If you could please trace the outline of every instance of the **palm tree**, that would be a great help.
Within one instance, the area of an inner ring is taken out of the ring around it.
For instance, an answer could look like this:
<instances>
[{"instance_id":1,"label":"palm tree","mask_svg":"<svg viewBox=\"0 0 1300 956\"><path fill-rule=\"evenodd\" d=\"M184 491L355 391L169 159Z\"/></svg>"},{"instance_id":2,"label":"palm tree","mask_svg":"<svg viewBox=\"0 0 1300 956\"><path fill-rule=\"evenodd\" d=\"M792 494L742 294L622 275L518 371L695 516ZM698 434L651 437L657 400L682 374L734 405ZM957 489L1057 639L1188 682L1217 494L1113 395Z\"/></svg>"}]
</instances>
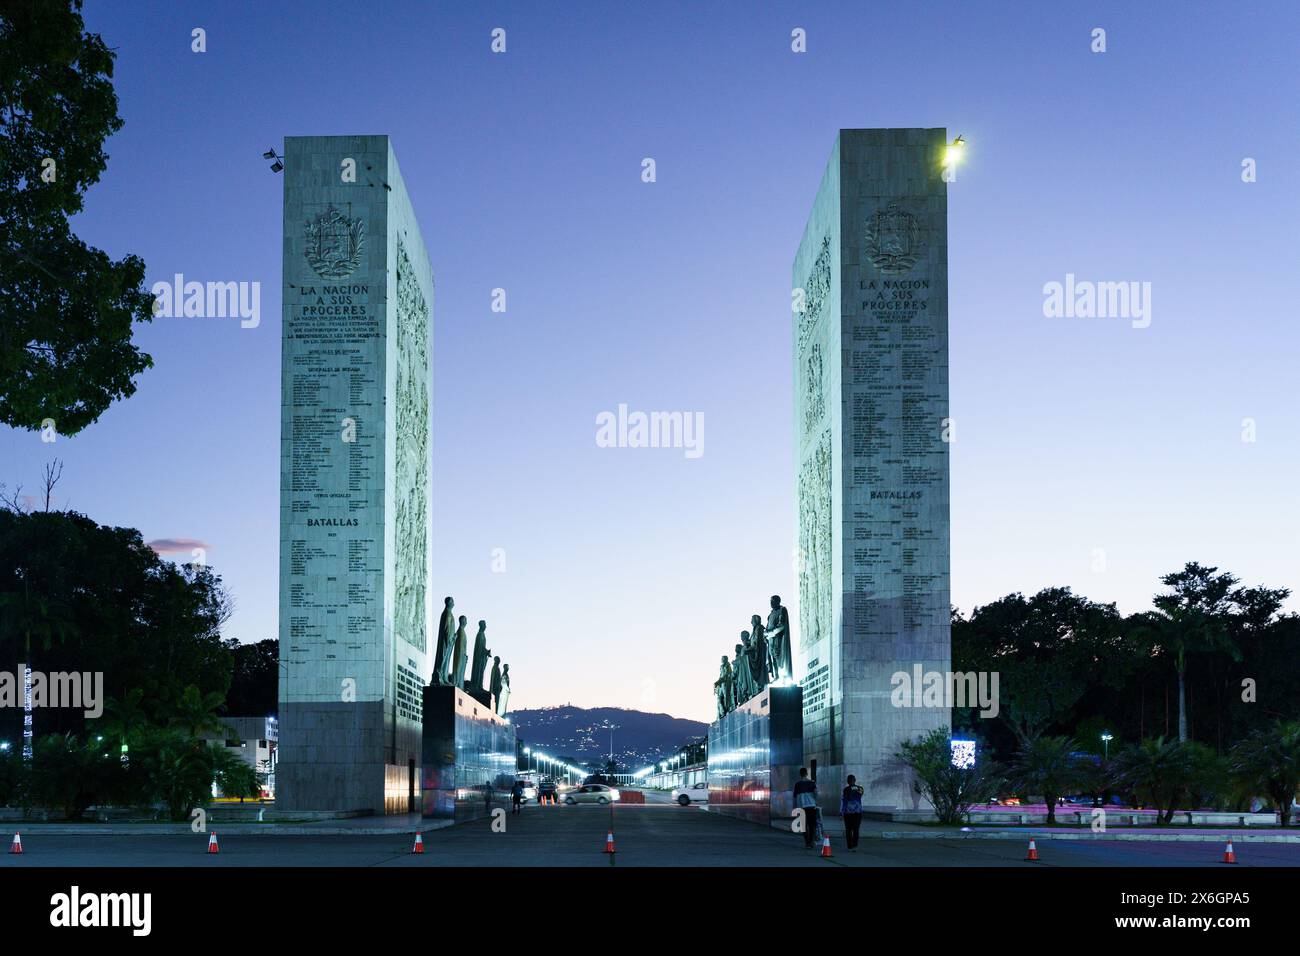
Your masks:
<instances>
[{"instance_id":1,"label":"palm tree","mask_svg":"<svg viewBox=\"0 0 1300 956\"><path fill-rule=\"evenodd\" d=\"M230 734L229 729L214 712L224 704L225 698L223 694L216 692L203 693L194 685L188 685L173 705L173 713L169 722L170 726L183 730L191 737L197 737L205 733L220 734Z\"/></svg>"},{"instance_id":2,"label":"palm tree","mask_svg":"<svg viewBox=\"0 0 1300 956\"><path fill-rule=\"evenodd\" d=\"M1148 630L1155 644L1170 654L1176 672L1178 685L1178 741L1188 741L1186 697L1186 679L1188 660L1191 655L1220 651L1237 661L1241 659L1240 652L1230 640L1223 624L1197 608L1172 608L1167 611L1163 609L1148 614Z\"/></svg>"},{"instance_id":3,"label":"palm tree","mask_svg":"<svg viewBox=\"0 0 1300 956\"><path fill-rule=\"evenodd\" d=\"M1187 664L1190 655L1221 651L1236 661L1241 661L1241 653L1229 636L1225 623L1230 614L1238 579L1229 573L1218 574L1216 567L1205 567L1196 562L1188 562L1183 570L1162 576L1161 582L1174 590L1170 593L1156 596L1153 600L1156 610L1147 614L1148 626L1157 644L1171 653L1178 680L1178 740L1185 743L1188 738L1185 689Z\"/></svg>"},{"instance_id":4,"label":"palm tree","mask_svg":"<svg viewBox=\"0 0 1300 956\"><path fill-rule=\"evenodd\" d=\"M219 744L211 744L209 748L213 777L223 796L244 798L257 796L260 792L265 775L227 748Z\"/></svg>"},{"instance_id":5,"label":"palm tree","mask_svg":"<svg viewBox=\"0 0 1300 956\"><path fill-rule=\"evenodd\" d=\"M1133 794L1141 803L1152 806L1158 811L1158 823L1171 823L1174 812L1181 806L1186 807L1210 785L1222 778L1221 762L1213 752L1197 742L1167 740L1163 737L1145 740L1118 755L1114 764L1116 782Z\"/></svg>"},{"instance_id":6,"label":"palm tree","mask_svg":"<svg viewBox=\"0 0 1300 956\"><path fill-rule=\"evenodd\" d=\"M1047 824L1054 824L1057 800L1075 787L1080 777L1074 752L1078 750L1078 743L1071 738L1060 736L1042 736L1027 741L1017 755L1012 767L1011 775L1019 790L1043 794L1047 809Z\"/></svg>"},{"instance_id":7,"label":"palm tree","mask_svg":"<svg viewBox=\"0 0 1300 956\"><path fill-rule=\"evenodd\" d=\"M1270 727L1257 730L1237 744L1230 753L1230 770L1243 784L1269 796L1278 809L1282 828L1290 822L1292 803L1300 786L1300 722L1275 721Z\"/></svg>"},{"instance_id":8,"label":"palm tree","mask_svg":"<svg viewBox=\"0 0 1300 956\"><path fill-rule=\"evenodd\" d=\"M129 765L129 746L137 742L141 733L151 725L143 703L144 689L136 688L127 693L122 700L110 699L105 703L104 716L98 721L97 729L103 736L121 747L121 763L125 766Z\"/></svg>"}]
</instances>

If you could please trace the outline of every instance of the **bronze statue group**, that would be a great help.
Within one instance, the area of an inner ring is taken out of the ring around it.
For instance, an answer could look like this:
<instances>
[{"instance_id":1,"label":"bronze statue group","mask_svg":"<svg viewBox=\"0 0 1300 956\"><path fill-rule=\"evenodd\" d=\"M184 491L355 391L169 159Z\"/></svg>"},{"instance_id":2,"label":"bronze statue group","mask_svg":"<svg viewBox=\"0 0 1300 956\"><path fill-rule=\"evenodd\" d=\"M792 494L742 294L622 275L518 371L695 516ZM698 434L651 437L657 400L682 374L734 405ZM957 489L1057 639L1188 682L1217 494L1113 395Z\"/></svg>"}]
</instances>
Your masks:
<instances>
[{"instance_id":1,"label":"bronze statue group","mask_svg":"<svg viewBox=\"0 0 1300 956\"><path fill-rule=\"evenodd\" d=\"M468 619L462 615L458 619L453 615L454 601L452 597L446 597L444 610L441 616L431 684L437 686L452 686L481 694L490 651L487 646L486 623L483 619L479 621L471 658L468 652L468 643L465 627ZM510 689L509 665L502 665L499 656L494 656L488 689L495 704L495 712L500 716L505 717ZM464 675L468 664L471 670L468 681Z\"/></svg>"},{"instance_id":2,"label":"bronze statue group","mask_svg":"<svg viewBox=\"0 0 1300 956\"><path fill-rule=\"evenodd\" d=\"M751 617L751 630L741 631L741 642L735 646L735 658L731 660L724 654L721 659L720 674L714 686L719 717L723 717L766 688L768 684L792 676L792 650L788 610L782 605L779 595L773 595L770 600L771 609L765 626L757 613Z\"/></svg>"}]
</instances>

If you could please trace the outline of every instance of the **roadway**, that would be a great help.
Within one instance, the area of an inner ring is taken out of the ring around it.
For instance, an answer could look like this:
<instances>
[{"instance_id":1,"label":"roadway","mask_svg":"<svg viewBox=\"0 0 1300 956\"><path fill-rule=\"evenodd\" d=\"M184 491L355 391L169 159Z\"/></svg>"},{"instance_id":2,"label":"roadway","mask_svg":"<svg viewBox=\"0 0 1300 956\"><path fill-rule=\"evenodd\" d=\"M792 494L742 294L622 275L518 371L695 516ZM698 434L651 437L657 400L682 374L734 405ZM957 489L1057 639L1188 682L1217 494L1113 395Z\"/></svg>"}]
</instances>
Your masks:
<instances>
[{"instance_id":1,"label":"roadway","mask_svg":"<svg viewBox=\"0 0 1300 956\"><path fill-rule=\"evenodd\" d=\"M505 832L494 832L488 819L424 833L425 854L411 854L411 835L400 832L345 835L275 834L269 825L266 833L219 835L220 854L206 855L206 833L96 833L42 832L40 824L27 824L23 830L24 855L0 854L0 867L173 866L529 866L557 868L612 865L603 850L612 815L607 807L562 806L527 806L520 815L505 815ZM657 800L645 805L619 805L612 811L616 866L907 867L1042 867L1221 866L1222 845L1208 842L1151 842L1038 840L1039 863L1025 863L1025 839L882 839L865 836L857 853L846 852L840 834L832 833L832 859L823 859L793 833L724 818L695 807L685 808ZM1300 843L1236 843L1239 865L1300 866Z\"/></svg>"}]
</instances>

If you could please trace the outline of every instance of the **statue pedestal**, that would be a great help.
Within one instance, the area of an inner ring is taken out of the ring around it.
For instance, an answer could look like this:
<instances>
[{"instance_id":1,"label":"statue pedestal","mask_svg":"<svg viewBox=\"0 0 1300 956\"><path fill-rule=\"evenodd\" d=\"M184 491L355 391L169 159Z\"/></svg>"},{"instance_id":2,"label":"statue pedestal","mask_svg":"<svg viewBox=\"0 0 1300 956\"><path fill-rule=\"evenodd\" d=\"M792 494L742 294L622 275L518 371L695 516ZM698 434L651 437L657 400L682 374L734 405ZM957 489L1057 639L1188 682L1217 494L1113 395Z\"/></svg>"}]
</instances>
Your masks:
<instances>
[{"instance_id":1,"label":"statue pedestal","mask_svg":"<svg viewBox=\"0 0 1300 956\"><path fill-rule=\"evenodd\" d=\"M475 700L484 707L495 712L495 706L489 690L481 689L466 689L464 693Z\"/></svg>"},{"instance_id":2,"label":"statue pedestal","mask_svg":"<svg viewBox=\"0 0 1300 956\"><path fill-rule=\"evenodd\" d=\"M797 684L771 685L710 725L708 736L708 759L709 811L766 825L777 819L790 820L792 808L792 791L803 757L802 690Z\"/></svg>"},{"instance_id":3,"label":"statue pedestal","mask_svg":"<svg viewBox=\"0 0 1300 956\"><path fill-rule=\"evenodd\" d=\"M424 818L460 822L487 817L495 806L509 808L509 793L516 776L517 761L515 729L504 719L495 714L487 691L472 692L450 686L426 686L423 691L423 738L421 780L422 814Z\"/></svg>"}]
</instances>

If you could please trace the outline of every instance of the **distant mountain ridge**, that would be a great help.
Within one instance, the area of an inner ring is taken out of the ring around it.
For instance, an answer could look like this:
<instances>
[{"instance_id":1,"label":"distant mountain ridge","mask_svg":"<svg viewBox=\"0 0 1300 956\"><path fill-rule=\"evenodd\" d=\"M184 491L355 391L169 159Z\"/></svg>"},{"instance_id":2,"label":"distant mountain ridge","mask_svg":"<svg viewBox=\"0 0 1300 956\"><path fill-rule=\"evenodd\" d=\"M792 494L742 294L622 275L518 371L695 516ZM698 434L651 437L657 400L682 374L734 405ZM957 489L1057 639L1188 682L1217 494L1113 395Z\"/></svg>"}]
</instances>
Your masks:
<instances>
[{"instance_id":1,"label":"distant mountain ridge","mask_svg":"<svg viewBox=\"0 0 1300 956\"><path fill-rule=\"evenodd\" d=\"M615 707L582 708L570 705L511 711L510 716L525 746L555 755L577 758L580 762L595 765L603 764L610 751L610 724L617 726L613 733L613 755L620 768L635 770L661 757L675 753L682 746L707 734L708 725L702 722L669 715Z\"/></svg>"}]
</instances>

